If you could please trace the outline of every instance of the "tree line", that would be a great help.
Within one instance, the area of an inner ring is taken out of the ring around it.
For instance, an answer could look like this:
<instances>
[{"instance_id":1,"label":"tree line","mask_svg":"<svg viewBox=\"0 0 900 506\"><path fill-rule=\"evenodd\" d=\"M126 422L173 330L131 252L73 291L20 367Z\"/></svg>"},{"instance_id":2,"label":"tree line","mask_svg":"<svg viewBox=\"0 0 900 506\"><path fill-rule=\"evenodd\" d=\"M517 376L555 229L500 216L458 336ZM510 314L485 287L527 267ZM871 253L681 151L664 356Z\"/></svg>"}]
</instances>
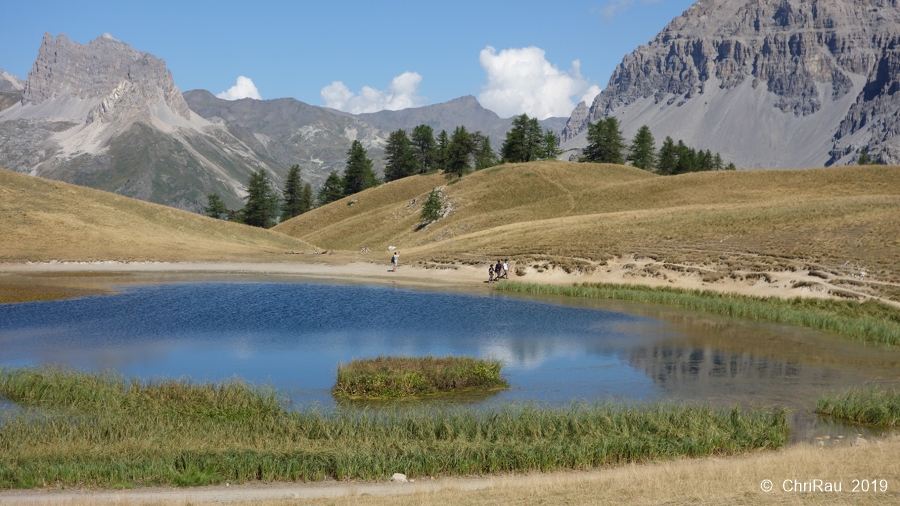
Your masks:
<instances>
[{"instance_id":1,"label":"tree line","mask_svg":"<svg viewBox=\"0 0 900 506\"><path fill-rule=\"evenodd\" d=\"M460 177L474 170L481 170L505 162L515 163L554 158L560 154L557 136L550 130L542 130L537 119L523 114L514 119L498 156L491 145L490 138L479 131L470 132L463 126L457 126L451 135L444 129L435 137L433 127L423 124L415 127L409 135L403 128L390 133L386 144L383 182L373 170L373 164L361 142L355 139L349 148L343 174L332 171L314 197L310 183L302 183L298 164L291 167L283 190L277 191L264 169L252 174L248 182L245 208L237 211L229 210L218 194L208 194L208 205L203 208L204 213L211 217L267 228L310 210L381 184L414 175L441 172L451 177ZM431 195L431 201L437 199L436 195Z\"/></svg>"},{"instance_id":2,"label":"tree line","mask_svg":"<svg viewBox=\"0 0 900 506\"><path fill-rule=\"evenodd\" d=\"M688 146L680 139L677 143L668 135L659 150L656 149L654 138L649 128L645 125L638 130L630 144L626 145L617 119L612 116L589 124L587 136L588 145L584 150L580 161L601 163L624 164L627 159L635 167L665 175L673 175L691 172L721 170L736 170L735 164L731 163L726 164L719 153L713 153L709 150L698 150Z\"/></svg>"}]
</instances>

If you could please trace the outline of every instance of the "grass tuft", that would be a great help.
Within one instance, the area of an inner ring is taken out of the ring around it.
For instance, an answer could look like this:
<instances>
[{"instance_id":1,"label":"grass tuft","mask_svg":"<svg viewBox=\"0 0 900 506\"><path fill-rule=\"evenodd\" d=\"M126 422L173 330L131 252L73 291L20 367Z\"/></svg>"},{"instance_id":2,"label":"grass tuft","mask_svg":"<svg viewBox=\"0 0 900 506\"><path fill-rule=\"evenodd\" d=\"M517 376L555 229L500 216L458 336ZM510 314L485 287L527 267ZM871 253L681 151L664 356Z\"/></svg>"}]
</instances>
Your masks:
<instances>
[{"instance_id":1,"label":"grass tuft","mask_svg":"<svg viewBox=\"0 0 900 506\"><path fill-rule=\"evenodd\" d=\"M502 363L496 360L481 360L468 357L384 357L380 356L374 359L353 360L348 364L339 364L337 372L337 381L331 392L338 397L361 398L399 398L414 397L470 390L492 390L508 388L508 383L500 374Z\"/></svg>"},{"instance_id":2,"label":"grass tuft","mask_svg":"<svg viewBox=\"0 0 900 506\"><path fill-rule=\"evenodd\" d=\"M900 312L888 305L872 300L862 302L827 299L759 297L699 290L612 284L579 284L564 286L503 281L493 287L498 291L621 300L670 305L706 312L752 320L795 324L819 330L829 331L856 340L894 346L900 345Z\"/></svg>"},{"instance_id":3,"label":"grass tuft","mask_svg":"<svg viewBox=\"0 0 900 506\"><path fill-rule=\"evenodd\" d=\"M817 404L817 413L854 423L888 427L895 427L900 426L900 390L893 389L881 390L876 388L862 389L857 388L848 390L839 394L824 394L819 397Z\"/></svg>"},{"instance_id":4,"label":"grass tuft","mask_svg":"<svg viewBox=\"0 0 900 506\"><path fill-rule=\"evenodd\" d=\"M720 409L705 406L577 404L563 410L525 405L476 410L439 407L402 410L287 411L278 405L275 394L236 382L194 385L184 382L146 383L109 374L22 368L0 370L0 394L15 402L41 409L7 415L0 425L0 488L31 488L51 485L116 487L165 484L181 486L253 481L383 480L398 471L413 477L582 469L655 460L730 454L783 447L788 431L784 411Z\"/></svg>"}]
</instances>

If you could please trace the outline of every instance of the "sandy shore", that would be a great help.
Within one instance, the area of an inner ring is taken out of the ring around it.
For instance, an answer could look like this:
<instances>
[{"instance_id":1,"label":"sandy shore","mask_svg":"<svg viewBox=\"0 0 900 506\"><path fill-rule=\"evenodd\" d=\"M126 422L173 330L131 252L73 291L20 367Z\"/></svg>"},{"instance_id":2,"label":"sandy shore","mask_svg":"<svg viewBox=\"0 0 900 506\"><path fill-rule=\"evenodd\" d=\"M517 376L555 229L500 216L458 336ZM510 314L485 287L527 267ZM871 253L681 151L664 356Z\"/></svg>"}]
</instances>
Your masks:
<instances>
[{"instance_id":1,"label":"sandy shore","mask_svg":"<svg viewBox=\"0 0 900 506\"><path fill-rule=\"evenodd\" d=\"M389 264L362 261L358 256L322 256L322 261L309 261L254 263L222 262L68 262L0 264L0 275L51 275L55 273L117 273L144 274L158 277L168 275L182 279L197 275L206 279L229 278L241 275L257 278L269 277L343 281L368 284L394 284L411 286L489 288L487 267L457 264L437 266L401 265L395 273ZM807 271L781 271L737 273L737 277L723 277L713 282L703 281L703 269L688 265L674 267L649 260L626 257L612 260L592 273L566 272L560 268L538 269L533 266L524 267L524 276L511 272L509 278L516 281L553 284L594 283L619 283L709 290L755 296L834 298L877 299L899 307L898 303L876 297L863 291L854 290L839 282L848 278L836 277L826 280ZM97 279L91 285L97 286Z\"/></svg>"}]
</instances>

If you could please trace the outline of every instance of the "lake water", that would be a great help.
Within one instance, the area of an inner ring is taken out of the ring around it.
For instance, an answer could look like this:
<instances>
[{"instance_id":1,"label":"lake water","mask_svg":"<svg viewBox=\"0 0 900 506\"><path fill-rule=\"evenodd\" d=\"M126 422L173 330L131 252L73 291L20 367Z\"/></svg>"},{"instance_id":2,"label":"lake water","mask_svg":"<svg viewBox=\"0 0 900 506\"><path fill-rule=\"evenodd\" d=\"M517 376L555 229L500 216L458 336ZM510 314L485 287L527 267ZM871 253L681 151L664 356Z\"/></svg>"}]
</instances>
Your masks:
<instances>
[{"instance_id":1,"label":"lake water","mask_svg":"<svg viewBox=\"0 0 900 506\"><path fill-rule=\"evenodd\" d=\"M123 287L120 294L63 301L0 305L0 366L59 364L83 369L116 371L133 377L188 377L200 381L237 377L258 384L270 384L287 394L296 406L333 406L330 390L338 363L381 355L463 355L498 358L513 389L461 402L487 403L531 401L560 406L578 400L678 400L747 405L779 405L807 415L820 392L867 384L900 384L900 363L897 354L798 327L744 322L665 307L560 298L532 298L494 293L464 294L387 287L288 282L191 282Z\"/></svg>"}]
</instances>

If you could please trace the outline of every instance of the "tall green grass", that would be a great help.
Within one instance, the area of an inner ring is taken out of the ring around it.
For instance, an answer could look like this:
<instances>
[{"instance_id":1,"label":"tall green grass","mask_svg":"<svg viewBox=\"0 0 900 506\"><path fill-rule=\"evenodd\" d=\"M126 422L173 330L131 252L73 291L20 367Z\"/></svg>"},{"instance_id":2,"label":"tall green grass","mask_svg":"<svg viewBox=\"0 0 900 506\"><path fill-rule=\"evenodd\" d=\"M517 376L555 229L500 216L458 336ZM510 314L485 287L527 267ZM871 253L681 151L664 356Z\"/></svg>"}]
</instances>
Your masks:
<instances>
[{"instance_id":1,"label":"tall green grass","mask_svg":"<svg viewBox=\"0 0 900 506\"><path fill-rule=\"evenodd\" d=\"M359 359L338 366L336 383L332 390L333 394L338 397L361 398L404 398L475 389L487 390L508 388L508 383L500 374L502 363L496 360L485 360L468 357L379 357L372 359Z\"/></svg>"},{"instance_id":2,"label":"tall green grass","mask_svg":"<svg viewBox=\"0 0 900 506\"><path fill-rule=\"evenodd\" d=\"M500 291L620 300L670 305L701 311L759 321L789 323L831 332L856 340L894 346L900 345L900 311L893 307L873 300L861 302L825 299L758 297L701 290L692 290L663 287L648 287L633 285L603 284L579 284L563 286L515 282L499 282L494 288Z\"/></svg>"},{"instance_id":3,"label":"tall green grass","mask_svg":"<svg viewBox=\"0 0 900 506\"><path fill-rule=\"evenodd\" d=\"M41 407L37 413L15 414L0 423L0 488L38 487L55 483L84 486L193 485L259 480L384 479L398 471L414 476L456 475L594 468L600 466L688 456L727 455L762 448L777 448L785 445L788 429L783 411L717 409L706 406L578 404L562 410L528 406L509 406L483 410L461 409L288 411L278 406L275 394L234 383L216 384L167 383L167 388L105 374L28 368L0 370L0 394L17 403Z\"/></svg>"},{"instance_id":4,"label":"tall green grass","mask_svg":"<svg viewBox=\"0 0 900 506\"><path fill-rule=\"evenodd\" d=\"M890 427L900 426L900 390L895 389L883 390L875 388L863 389L856 388L839 393L822 394L819 398L817 404L817 413L854 423Z\"/></svg>"}]
</instances>

